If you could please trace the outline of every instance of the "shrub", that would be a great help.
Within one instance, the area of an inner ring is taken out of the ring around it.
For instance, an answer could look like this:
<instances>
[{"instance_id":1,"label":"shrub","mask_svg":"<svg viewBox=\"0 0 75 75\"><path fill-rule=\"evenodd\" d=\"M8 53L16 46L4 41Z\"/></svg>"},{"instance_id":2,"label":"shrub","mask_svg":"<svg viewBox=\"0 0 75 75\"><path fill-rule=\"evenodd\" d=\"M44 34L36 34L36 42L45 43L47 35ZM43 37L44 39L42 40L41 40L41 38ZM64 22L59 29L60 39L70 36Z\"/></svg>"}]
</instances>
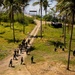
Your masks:
<instances>
[{"instance_id":1,"label":"shrub","mask_svg":"<svg viewBox=\"0 0 75 75\"><path fill-rule=\"evenodd\" d=\"M2 13L1 16L1 21L6 22L10 21L9 20L8 15L6 13Z\"/></svg>"},{"instance_id":2,"label":"shrub","mask_svg":"<svg viewBox=\"0 0 75 75\"><path fill-rule=\"evenodd\" d=\"M40 15L36 15L36 19L40 19L42 17Z\"/></svg>"},{"instance_id":3,"label":"shrub","mask_svg":"<svg viewBox=\"0 0 75 75\"><path fill-rule=\"evenodd\" d=\"M52 16L53 15L47 14L49 15L46 15L42 18L47 21L58 22L58 19L57 18Z\"/></svg>"},{"instance_id":4,"label":"shrub","mask_svg":"<svg viewBox=\"0 0 75 75\"><path fill-rule=\"evenodd\" d=\"M15 14L14 19L16 21L22 24L24 24L28 25L28 23L34 24L35 23L33 19L33 18L25 16L22 15L24 14L17 13L19 14Z\"/></svg>"},{"instance_id":5,"label":"shrub","mask_svg":"<svg viewBox=\"0 0 75 75\"><path fill-rule=\"evenodd\" d=\"M35 24L34 20L33 19L33 18L25 16L25 19L29 20L28 21L28 23L33 24Z\"/></svg>"}]
</instances>

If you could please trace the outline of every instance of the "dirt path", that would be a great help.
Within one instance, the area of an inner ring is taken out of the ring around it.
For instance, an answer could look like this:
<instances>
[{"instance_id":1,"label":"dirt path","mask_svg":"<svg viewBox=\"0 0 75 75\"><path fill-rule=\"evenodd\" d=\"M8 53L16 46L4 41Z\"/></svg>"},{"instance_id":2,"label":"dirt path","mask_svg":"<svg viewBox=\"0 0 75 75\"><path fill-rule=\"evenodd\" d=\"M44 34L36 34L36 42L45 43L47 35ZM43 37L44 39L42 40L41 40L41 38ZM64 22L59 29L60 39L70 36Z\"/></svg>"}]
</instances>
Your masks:
<instances>
[{"instance_id":1,"label":"dirt path","mask_svg":"<svg viewBox=\"0 0 75 75\"><path fill-rule=\"evenodd\" d=\"M25 52L22 53L24 54L20 54L20 57L19 55L18 60L13 60L13 66L15 67L12 68L8 67L9 61L11 58L12 60L12 55L6 58L0 62L0 75L9 75L7 74L12 75L31 75L29 71L27 70L26 65L20 65L20 60L22 56L24 58L24 60L27 56ZM35 38L34 38L37 34L40 28L40 21L36 20L35 19L36 24L37 24L30 34L29 35L26 40L26 42L29 38L30 40L30 46L32 44ZM32 36L34 37L31 37Z\"/></svg>"},{"instance_id":2,"label":"dirt path","mask_svg":"<svg viewBox=\"0 0 75 75\"><path fill-rule=\"evenodd\" d=\"M8 58L8 59L3 61L1 65L0 63L0 75L9 75L7 74L12 75L26 75L24 74L29 75L31 75L29 71L27 70L26 65L20 65L20 60L21 56L25 58L26 57L26 53L24 52L25 53L21 54L22 55L18 57L18 60L13 60L13 66L15 67L12 68L8 67L9 60L13 57Z\"/></svg>"},{"instance_id":3,"label":"dirt path","mask_svg":"<svg viewBox=\"0 0 75 75\"><path fill-rule=\"evenodd\" d=\"M31 45L33 41L38 32L40 28L40 21L39 21L35 19L36 24L37 24L30 34L29 35L27 39L27 40L30 39L31 40L30 43Z\"/></svg>"},{"instance_id":4,"label":"dirt path","mask_svg":"<svg viewBox=\"0 0 75 75\"><path fill-rule=\"evenodd\" d=\"M27 65L29 64L20 65L20 60L22 56L24 58L24 60L27 56L25 52L22 53L24 54L21 54L18 58L18 60L13 60L13 65L14 67L13 68L9 67L8 68L9 61L12 57L12 55L11 55L7 57L3 60L0 62L0 75L75 75L75 71L70 71L66 70L66 65L65 65L61 63L59 63L48 61L36 63L34 66L34 64L30 65L31 64ZM30 44L28 45L32 45L33 41L34 41L35 37L37 34L40 28L40 21L39 21L35 19L36 24L37 24L30 34L28 36L26 40L26 42L29 38L30 40Z\"/></svg>"}]
</instances>

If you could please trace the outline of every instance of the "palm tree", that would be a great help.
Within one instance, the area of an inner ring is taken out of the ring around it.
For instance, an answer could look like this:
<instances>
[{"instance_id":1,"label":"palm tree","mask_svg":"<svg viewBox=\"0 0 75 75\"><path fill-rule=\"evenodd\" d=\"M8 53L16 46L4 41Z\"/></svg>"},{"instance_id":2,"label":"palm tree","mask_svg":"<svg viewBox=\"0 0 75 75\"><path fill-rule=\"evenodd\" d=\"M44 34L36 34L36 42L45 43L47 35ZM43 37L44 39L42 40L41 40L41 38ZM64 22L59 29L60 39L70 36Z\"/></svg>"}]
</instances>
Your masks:
<instances>
[{"instance_id":1,"label":"palm tree","mask_svg":"<svg viewBox=\"0 0 75 75\"><path fill-rule=\"evenodd\" d=\"M69 44L69 50L68 57L67 70L69 70L70 58L70 54L72 45L72 41L73 29L74 21L75 9L75 1L73 0L65 0L67 1L63 0L59 1L61 0L56 0L60 3L58 4L62 3L63 4L61 8L60 6L60 8L62 11L67 10L69 15L72 17L72 21L71 24L72 22L71 28L71 32Z\"/></svg>"},{"instance_id":2,"label":"palm tree","mask_svg":"<svg viewBox=\"0 0 75 75\"><path fill-rule=\"evenodd\" d=\"M12 11L12 2L13 2L13 0L4 0L3 3L4 4L4 8L6 8L7 11L9 13L9 18L10 18L10 28L11 28L11 11ZM9 10L10 10L10 11ZM9 11L9 12L8 11Z\"/></svg>"},{"instance_id":3,"label":"palm tree","mask_svg":"<svg viewBox=\"0 0 75 75\"><path fill-rule=\"evenodd\" d=\"M1 8L3 4L3 0L0 0L0 16L2 15L2 11L1 10L3 9ZM0 25L1 23L1 16L0 18Z\"/></svg>"},{"instance_id":4,"label":"palm tree","mask_svg":"<svg viewBox=\"0 0 75 75\"><path fill-rule=\"evenodd\" d=\"M10 21L12 25L13 31L13 37L14 43L16 41L15 36L14 21L14 14L19 11L20 12L21 12L21 8L18 6L18 2L14 0L4 0L4 4L7 9L8 12L9 10L9 16L10 14L9 18L10 16Z\"/></svg>"},{"instance_id":5,"label":"palm tree","mask_svg":"<svg viewBox=\"0 0 75 75\"><path fill-rule=\"evenodd\" d=\"M24 11L25 7L29 5L28 2L31 0L20 0L19 2L22 8L23 14L23 20L24 18ZM23 25L23 32L25 35L25 25Z\"/></svg>"},{"instance_id":6,"label":"palm tree","mask_svg":"<svg viewBox=\"0 0 75 75\"><path fill-rule=\"evenodd\" d=\"M51 10L52 15L55 19L56 13L56 9L54 7L50 8Z\"/></svg>"},{"instance_id":7,"label":"palm tree","mask_svg":"<svg viewBox=\"0 0 75 75\"><path fill-rule=\"evenodd\" d=\"M0 6L2 6L3 2L3 0L0 0Z\"/></svg>"},{"instance_id":8,"label":"palm tree","mask_svg":"<svg viewBox=\"0 0 75 75\"><path fill-rule=\"evenodd\" d=\"M71 44L72 46L72 42L73 30L74 20L75 10L74 6L75 8L75 4L72 0L72 3L70 3L71 14L72 16L72 21L71 32L69 45L69 50L68 59L67 70L69 70L70 58L71 46L72 48Z\"/></svg>"},{"instance_id":9,"label":"palm tree","mask_svg":"<svg viewBox=\"0 0 75 75\"><path fill-rule=\"evenodd\" d=\"M40 20L41 24L41 39L42 37L42 0L40 0L40 4L41 14L41 22Z\"/></svg>"},{"instance_id":10,"label":"palm tree","mask_svg":"<svg viewBox=\"0 0 75 75\"><path fill-rule=\"evenodd\" d=\"M60 12L59 16L63 17L63 21L64 21L63 25L63 29L62 33L64 34L64 46L66 49L66 26L67 14L67 10L64 10L64 6L63 8L64 5L63 1L58 1L57 6L56 4L56 9L60 11ZM65 15L65 13L66 13L66 14Z\"/></svg>"},{"instance_id":11,"label":"palm tree","mask_svg":"<svg viewBox=\"0 0 75 75\"><path fill-rule=\"evenodd\" d=\"M45 15L47 15L47 7L49 7L48 0L44 0L43 2L43 6L45 11ZM45 20L45 26L46 24L46 18Z\"/></svg>"}]
</instances>

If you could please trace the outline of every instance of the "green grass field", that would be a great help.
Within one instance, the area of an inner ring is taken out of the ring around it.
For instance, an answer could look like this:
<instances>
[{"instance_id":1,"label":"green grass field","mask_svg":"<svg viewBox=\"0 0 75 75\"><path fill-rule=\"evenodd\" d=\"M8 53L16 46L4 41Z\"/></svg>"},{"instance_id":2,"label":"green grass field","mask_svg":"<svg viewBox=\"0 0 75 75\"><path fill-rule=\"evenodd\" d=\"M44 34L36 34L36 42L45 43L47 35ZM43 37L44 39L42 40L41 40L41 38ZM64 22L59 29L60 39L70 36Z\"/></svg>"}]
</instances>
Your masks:
<instances>
[{"instance_id":1,"label":"green grass field","mask_svg":"<svg viewBox=\"0 0 75 75\"><path fill-rule=\"evenodd\" d=\"M40 37L36 38L36 39L33 44L33 46L34 50L30 52L30 55L26 58L28 59L25 59L26 64L30 64L30 59L32 55L34 56L34 60L36 63L44 61L57 62L65 64L67 64L68 54L68 46L70 35L70 33L67 33L66 38L66 47L65 51L62 51L62 49L58 47L56 52L54 51L55 45L54 47L54 42L59 42L59 46L61 43L63 48L64 46L63 47L64 39L63 37L59 37L62 35L62 28L53 28L52 26L46 25L46 26L45 28L43 24L43 38L41 39ZM74 58L73 53L71 50L71 63L70 61L71 65L74 65L75 63L75 56ZM73 36L72 46L72 50L74 50L75 48L75 42L74 37L75 39L75 33ZM74 29L74 34L75 32L75 27ZM40 34L40 31L39 34L37 36L41 35Z\"/></svg>"},{"instance_id":2,"label":"green grass field","mask_svg":"<svg viewBox=\"0 0 75 75\"><path fill-rule=\"evenodd\" d=\"M7 56L9 53L10 55L12 51L16 48L17 48L19 43L21 43L22 40L27 37L27 36L31 31L34 27L36 25L30 24L25 27L25 34L23 34L22 29L23 28L22 24L21 24L17 22L13 25L15 25L15 32L16 40L18 40L18 42L14 43L13 40L12 29L10 29L10 23L6 23L2 22L0 26L0 60Z\"/></svg>"},{"instance_id":3,"label":"green grass field","mask_svg":"<svg viewBox=\"0 0 75 75\"><path fill-rule=\"evenodd\" d=\"M48 61L46 60L56 62L62 62L63 64L67 64L68 52L68 48L69 44L68 46L69 43L70 33L67 33L66 38L66 47L65 51L61 51L63 50L58 47L56 52L54 51L55 45L54 47L54 42L58 42L60 46L60 44L64 45L63 44L64 38L59 36L63 35L62 34L62 28L57 28L59 29L55 28L51 27L53 26L47 25L46 24L46 28L44 24L43 26L43 36L42 40L39 36L40 35L40 31L38 34L36 39L33 44L33 51L31 51L29 57L28 55L26 60L25 58L25 62L28 63L30 63L30 58L33 54L34 58L34 61L37 62ZM26 26L25 34L23 34L22 29L22 25L17 22L15 24L15 28L16 40L19 40L19 42L13 43L12 29L10 29L9 23L1 23L4 24L0 26L0 60L7 56L10 52L10 55L12 51L16 48L17 48L19 43L21 43L22 39L26 38L27 36L33 28L35 25L29 24L31 25ZM75 35L74 32L75 34L75 29L74 27L72 45L71 58L71 62L70 62L73 66L75 63L75 57L73 56L73 52L72 52L75 48L75 41L74 37L75 39ZM63 47L65 46L61 46Z\"/></svg>"}]
</instances>

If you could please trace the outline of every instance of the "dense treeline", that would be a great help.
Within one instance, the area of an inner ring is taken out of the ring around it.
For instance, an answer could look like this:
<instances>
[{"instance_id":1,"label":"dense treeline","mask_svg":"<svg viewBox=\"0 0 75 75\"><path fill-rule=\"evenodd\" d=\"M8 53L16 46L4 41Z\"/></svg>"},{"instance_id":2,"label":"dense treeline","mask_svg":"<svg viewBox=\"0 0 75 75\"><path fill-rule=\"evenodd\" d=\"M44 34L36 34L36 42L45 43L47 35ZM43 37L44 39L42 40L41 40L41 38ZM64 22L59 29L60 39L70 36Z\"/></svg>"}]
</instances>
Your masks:
<instances>
[{"instance_id":1,"label":"dense treeline","mask_svg":"<svg viewBox=\"0 0 75 75\"><path fill-rule=\"evenodd\" d=\"M34 22L33 18L31 18L26 16L25 15L23 19L23 14L21 13L17 13L19 14L15 14L14 18L14 22L18 22L22 24L34 23ZM9 15L9 13L8 15L5 11L4 13L0 13L0 21L5 22L10 22Z\"/></svg>"},{"instance_id":2,"label":"dense treeline","mask_svg":"<svg viewBox=\"0 0 75 75\"><path fill-rule=\"evenodd\" d=\"M33 18L26 17L24 14L24 10L27 5L30 5L27 3L31 0L20 0L22 1L14 0L1 0L0 2L0 6L2 10L0 10L0 25L2 20L4 22L9 22L10 24L10 28L14 29L13 30L13 37L14 43L16 39L15 36L15 29L14 25L15 27L15 22L19 22L19 23L23 24L23 32L25 35L25 25L28 25L28 23L35 23L33 20ZM4 10L3 11L3 9L4 9Z\"/></svg>"},{"instance_id":3,"label":"dense treeline","mask_svg":"<svg viewBox=\"0 0 75 75\"><path fill-rule=\"evenodd\" d=\"M58 22L58 18L56 17L54 17L50 14L48 14L43 17L46 21Z\"/></svg>"}]
</instances>

